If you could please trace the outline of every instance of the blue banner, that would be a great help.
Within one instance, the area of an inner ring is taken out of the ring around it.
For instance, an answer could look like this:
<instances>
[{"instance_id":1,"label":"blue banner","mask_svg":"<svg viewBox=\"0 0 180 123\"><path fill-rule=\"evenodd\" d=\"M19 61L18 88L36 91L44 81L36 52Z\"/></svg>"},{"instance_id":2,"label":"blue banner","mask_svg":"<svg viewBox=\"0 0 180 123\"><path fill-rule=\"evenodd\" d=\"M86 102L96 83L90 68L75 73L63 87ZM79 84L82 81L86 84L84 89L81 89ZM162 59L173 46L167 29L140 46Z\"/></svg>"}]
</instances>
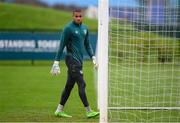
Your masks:
<instances>
[{"instance_id":1,"label":"blue banner","mask_svg":"<svg viewBox=\"0 0 180 123\"><path fill-rule=\"evenodd\" d=\"M3 60L53 60L59 47L60 43L60 41L61 33L55 32L0 32L0 59ZM90 34L90 42L93 48L93 49L95 53L97 38L97 34ZM87 59L89 58L84 48L84 58ZM66 48L64 51L63 58L66 51Z\"/></svg>"}]
</instances>

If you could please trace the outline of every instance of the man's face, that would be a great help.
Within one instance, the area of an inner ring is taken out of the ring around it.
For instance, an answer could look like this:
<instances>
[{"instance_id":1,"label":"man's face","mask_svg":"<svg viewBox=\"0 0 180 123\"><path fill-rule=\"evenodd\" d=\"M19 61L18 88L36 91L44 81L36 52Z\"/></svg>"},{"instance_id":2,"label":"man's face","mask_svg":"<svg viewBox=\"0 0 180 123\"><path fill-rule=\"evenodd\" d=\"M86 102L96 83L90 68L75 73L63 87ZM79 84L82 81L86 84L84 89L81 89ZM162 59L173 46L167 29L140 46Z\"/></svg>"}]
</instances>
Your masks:
<instances>
[{"instance_id":1,"label":"man's face","mask_svg":"<svg viewBox=\"0 0 180 123\"><path fill-rule=\"evenodd\" d=\"M78 24L82 23L82 12L74 12L73 14L73 18L76 24Z\"/></svg>"}]
</instances>

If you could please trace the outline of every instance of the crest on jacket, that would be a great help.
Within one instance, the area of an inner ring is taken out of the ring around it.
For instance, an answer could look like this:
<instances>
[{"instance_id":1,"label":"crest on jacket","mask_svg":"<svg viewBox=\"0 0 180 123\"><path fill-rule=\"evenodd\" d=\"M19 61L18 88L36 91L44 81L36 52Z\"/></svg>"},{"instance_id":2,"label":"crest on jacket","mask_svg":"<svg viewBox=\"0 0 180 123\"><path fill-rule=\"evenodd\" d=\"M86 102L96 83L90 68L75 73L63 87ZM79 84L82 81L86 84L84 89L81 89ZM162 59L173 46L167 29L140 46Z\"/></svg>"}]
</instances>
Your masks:
<instances>
[{"instance_id":1,"label":"crest on jacket","mask_svg":"<svg viewBox=\"0 0 180 123\"><path fill-rule=\"evenodd\" d=\"M76 29L75 32L77 35L79 33Z\"/></svg>"}]
</instances>

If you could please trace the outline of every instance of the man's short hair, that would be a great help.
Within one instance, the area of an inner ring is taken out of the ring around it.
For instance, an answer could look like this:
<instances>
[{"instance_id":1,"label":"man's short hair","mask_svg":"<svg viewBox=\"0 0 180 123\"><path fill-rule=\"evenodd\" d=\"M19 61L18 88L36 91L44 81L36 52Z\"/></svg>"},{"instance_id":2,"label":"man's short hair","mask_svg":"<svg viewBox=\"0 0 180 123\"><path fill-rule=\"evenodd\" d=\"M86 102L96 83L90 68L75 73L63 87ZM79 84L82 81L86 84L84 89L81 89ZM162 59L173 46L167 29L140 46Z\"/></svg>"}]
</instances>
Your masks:
<instances>
[{"instance_id":1,"label":"man's short hair","mask_svg":"<svg viewBox=\"0 0 180 123\"><path fill-rule=\"evenodd\" d=\"M82 12L82 10L80 9L75 9L74 11L73 9L73 14L76 12Z\"/></svg>"}]
</instances>

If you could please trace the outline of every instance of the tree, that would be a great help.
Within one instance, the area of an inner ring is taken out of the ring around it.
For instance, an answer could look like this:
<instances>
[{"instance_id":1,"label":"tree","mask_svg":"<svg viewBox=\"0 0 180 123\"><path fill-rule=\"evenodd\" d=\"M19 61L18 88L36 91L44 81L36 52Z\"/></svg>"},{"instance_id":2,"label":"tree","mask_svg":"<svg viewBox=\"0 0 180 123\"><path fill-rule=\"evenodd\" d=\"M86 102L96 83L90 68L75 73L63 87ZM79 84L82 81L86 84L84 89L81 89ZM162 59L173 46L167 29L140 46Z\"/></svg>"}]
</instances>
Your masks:
<instances>
[{"instance_id":1,"label":"tree","mask_svg":"<svg viewBox=\"0 0 180 123\"><path fill-rule=\"evenodd\" d=\"M45 3L38 0L14 0L15 3L24 4L25 4L36 6L47 7L49 6Z\"/></svg>"}]
</instances>

